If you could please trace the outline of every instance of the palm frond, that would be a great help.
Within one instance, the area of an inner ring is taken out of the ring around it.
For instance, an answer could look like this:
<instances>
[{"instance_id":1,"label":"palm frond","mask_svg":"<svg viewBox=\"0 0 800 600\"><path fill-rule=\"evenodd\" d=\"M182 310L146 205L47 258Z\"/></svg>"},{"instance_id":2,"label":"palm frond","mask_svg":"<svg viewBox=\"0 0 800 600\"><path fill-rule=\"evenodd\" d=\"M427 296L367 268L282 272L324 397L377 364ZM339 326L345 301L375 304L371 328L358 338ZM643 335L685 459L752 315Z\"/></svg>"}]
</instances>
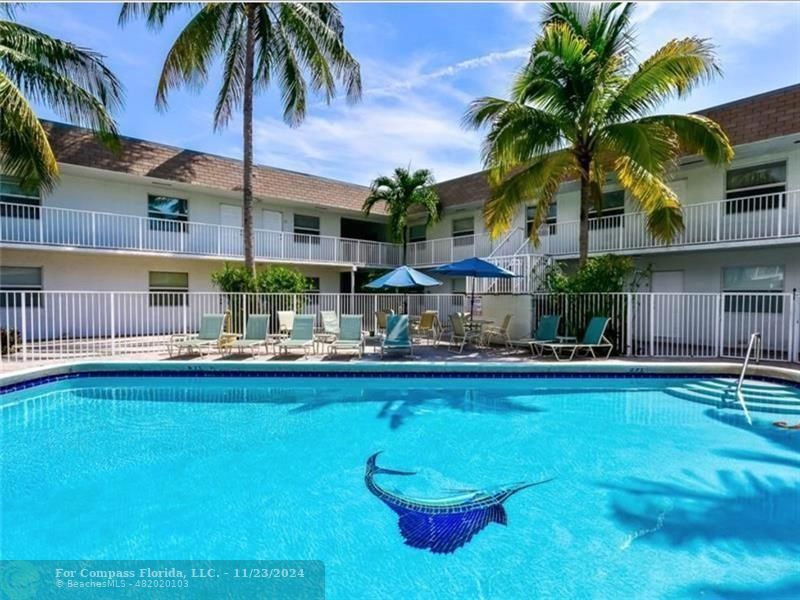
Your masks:
<instances>
[{"instance_id":1,"label":"palm frond","mask_svg":"<svg viewBox=\"0 0 800 600\"><path fill-rule=\"evenodd\" d=\"M549 205L562 182L569 177L577 174L577 164L573 153L566 149L543 156L520 167L519 171L509 176L498 184L492 186L491 196L484 206L483 213L486 227L492 237L497 237L509 229L518 208L525 203L533 201Z\"/></svg>"},{"instance_id":2,"label":"palm frond","mask_svg":"<svg viewBox=\"0 0 800 600\"><path fill-rule=\"evenodd\" d=\"M710 81L721 72L714 50L714 46L704 39L691 37L682 39L671 40L654 53L651 57L644 61L619 90L617 96L608 109L608 118L612 120L639 117L658 107L672 97L684 97L699 84Z\"/></svg>"},{"instance_id":3,"label":"palm frond","mask_svg":"<svg viewBox=\"0 0 800 600\"><path fill-rule=\"evenodd\" d=\"M58 177L59 169L45 132L40 122L24 95L5 74L0 71L0 145L0 162L3 166L3 174L19 179L22 188L31 189L38 187L44 192L52 189Z\"/></svg>"},{"instance_id":4,"label":"palm frond","mask_svg":"<svg viewBox=\"0 0 800 600\"><path fill-rule=\"evenodd\" d=\"M700 154L714 165L726 165L733 159L734 151L726 134L720 125L708 118L701 115L653 115L633 122L648 125L655 125L667 128L676 136L681 148L686 152Z\"/></svg>"}]
</instances>

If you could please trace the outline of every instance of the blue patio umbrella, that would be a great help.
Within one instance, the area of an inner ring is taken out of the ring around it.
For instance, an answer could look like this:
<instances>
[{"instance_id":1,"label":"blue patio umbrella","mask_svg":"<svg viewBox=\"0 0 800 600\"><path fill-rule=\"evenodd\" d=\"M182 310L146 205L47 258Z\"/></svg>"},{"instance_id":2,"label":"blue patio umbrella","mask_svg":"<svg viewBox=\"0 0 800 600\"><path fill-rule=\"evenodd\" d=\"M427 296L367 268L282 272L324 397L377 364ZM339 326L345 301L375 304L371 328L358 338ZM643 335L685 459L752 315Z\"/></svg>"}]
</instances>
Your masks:
<instances>
[{"instance_id":1,"label":"blue patio umbrella","mask_svg":"<svg viewBox=\"0 0 800 600\"><path fill-rule=\"evenodd\" d=\"M421 272L407 266L401 266L371 282L367 283L365 287L376 289L388 287L402 288L409 287L429 287L441 285L441 282Z\"/></svg>"},{"instance_id":2,"label":"blue patio umbrella","mask_svg":"<svg viewBox=\"0 0 800 600\"><path fill-rule=\"evenodd\" d=\"M475 278L507 278L518 277L518 275L510 271L483 259L473 257L438 267L432 270L433 272L454 277L473 277L472 286L470 310L470 322L473 316L475 293Z\"/></svg>"}]
</instances>

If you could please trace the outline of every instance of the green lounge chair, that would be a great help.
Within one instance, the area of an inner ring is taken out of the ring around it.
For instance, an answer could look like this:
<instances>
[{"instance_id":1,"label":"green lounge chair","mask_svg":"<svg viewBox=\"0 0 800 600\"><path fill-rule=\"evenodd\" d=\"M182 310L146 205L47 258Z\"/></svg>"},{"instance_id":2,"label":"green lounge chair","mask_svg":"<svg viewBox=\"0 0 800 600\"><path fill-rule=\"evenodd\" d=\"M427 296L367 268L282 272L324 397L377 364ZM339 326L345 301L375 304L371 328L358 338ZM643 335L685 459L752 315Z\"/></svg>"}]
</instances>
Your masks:
<instances>
[{"instance_id":1,"label":"green lounge chair","mask_svg":"<svg viewBox=\"0 0 800 600\"><path fill-rule=\"evenodd\" d=\"M557 360L572 360L578 351L584 351L597 360L596 348L606 350L606 354L600 358L608 359L614 346L605 336L605 332L610 321L608 317L596 316L591 319L582 338L579 343L562 343L534 342L541 356L547 350L551 351Z\"/></svg>"},{"instance_id":2,"label":"green lounge chair","mask_svg":"<svg viewBox=\"0 0 800 600\"><path fill-rule=\"evenodd\" d=\"M222 344L224 326L226 318L226 314L204 314L201 318L200 328L198 334L172 336L168 345L168 352L172 357L174 348L176 356L180 356L183 351L190 354L193 350L202 355L204 349L216 348L221 354L223 349Z\"/></svg>"},{"instance_id":3,"label":"green lounge chair","mask_svg":"<svg viewBox=\"0 0 800 600\"><path fill-rule=\"evenodd\" d=\"M381 358L386 351L401 350L407 350L413 357L413 346L411 341L408 315L387 315L386 332L381 343Z\"/></svg>"},{"instance_id":4,"label":"green lounge chair","mask_svg":"<svg viewBox=\"0 0 800 600\"><path fill-rule=\"evenodd\" d=\"M337 338L331 344L329 350L329 354L336 355L339 350L356 350L360 358L363 354L365 343L364 333L362 329L362 315L342 315L341 318L340 330Z\"/></svg>"},{"instance_id":5,"label":"green lounge chair","mask_svg":"<svg viewBox=\"0 0 800 600\"><path fill-rule=\"evenodd\" d=\"M316 340L321 343L326 343L330 344L336 340L340 333L339 317L335 311L320 311L321 319L322 319L323 331L316 334Z\"/></svg>"},{"instance_id":6,"label":"green lounge chair","mask_svg":"<svg viewBox=\"0 0 800 600\"><path fill-rule=\"evenodd\" d=\"M314 331L313 333L315 315L297 315L294 318L290 337L279 343L278 348L286 354L290 350L302 349L306 355L313 349L314 339Z\"/></svg>"},{"instance_id":7,"label":"green lounge chair","mask_svg":"<svg viewBox=\"0 0 800 600\"><path fill-rule=\"evenodd\" d=\"M268 344L274 340L269 333L270 315L258 315L254 314L248 316L245 332L243 337L235 342L234 346L241 351L249 350L253 357L255 357L256 349L263 345L267 354L268 350Z\"/></svg>"},{"instance_id":8,"label":"green lounge chair","mask_svg":"<svg viewBox=\"0 0 800 600\"><path fill-rule=\"evenodd\" d=\"M560 322L560 315L543 315L540 319L534 336L530 338L521 338L512 342L513 345L529 347L531 354L536 354L541 356L541 351L535 344L548 343L555 343Z\"/></svg>"}]
</instances>

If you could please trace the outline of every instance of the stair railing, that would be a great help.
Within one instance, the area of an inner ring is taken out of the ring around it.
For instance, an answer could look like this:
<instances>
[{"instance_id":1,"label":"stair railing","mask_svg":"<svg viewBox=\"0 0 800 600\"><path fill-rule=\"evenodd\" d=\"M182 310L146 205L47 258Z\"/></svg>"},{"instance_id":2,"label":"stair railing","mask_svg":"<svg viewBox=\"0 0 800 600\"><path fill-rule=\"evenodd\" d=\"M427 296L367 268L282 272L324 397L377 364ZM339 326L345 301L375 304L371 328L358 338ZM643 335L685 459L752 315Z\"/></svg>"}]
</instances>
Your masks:
<instances>
[{"instance_id":1,"label":"stair railing","mask_svg":"<svg viewBox=\"0 0 800 600\"><path fill-rule=\"evenodd\" d=\"M751 356L754 354L756 363L760 362L762 354L762 337L760 332L753 332L750 337L746 353L736 388L736 396L748 422L749 425L752 425L752 420L748 411L744 395L742 391L742 387Z\"/></svg>"}]
</instances>

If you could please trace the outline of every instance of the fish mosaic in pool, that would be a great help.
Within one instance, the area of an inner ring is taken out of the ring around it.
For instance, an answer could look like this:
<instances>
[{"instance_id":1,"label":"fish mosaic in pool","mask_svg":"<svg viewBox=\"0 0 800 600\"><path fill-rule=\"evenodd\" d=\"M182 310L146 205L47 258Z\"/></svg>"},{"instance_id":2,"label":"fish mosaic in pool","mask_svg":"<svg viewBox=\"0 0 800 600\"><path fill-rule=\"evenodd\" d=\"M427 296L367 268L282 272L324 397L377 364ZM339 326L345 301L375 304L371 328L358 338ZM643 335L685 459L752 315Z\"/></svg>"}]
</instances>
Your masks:
<instances>
[{"instance_id":1,"label":"fish mosaic in pool","mask_svg":"<svg viewBox=\"0 0 800 600\"><path fill-rule=\"evenodd\" d=\"M736 380L711 376L686 377L410 378L114 376L72 378L0 395L0 482L3 504L0 514L0 557L6 559L312 559L324 561L327 598L662 598L800 598L797 558L800 554L800 431L776 428L775 421L798 422L798 415L754 411L752 428L737 409L720 410L708 403L728 396ZM414 470L417 476L374 474L374 483L384 490L402 489L401 497L420 501L453 500L447 490L472 489L488 491L505 482L554 480L515 493L499 502L508 526L496 507L484 512L478 526L438 538L439 528L403 529L402 518L365 486L365 460L380 448L380 467ZM796 386L748 380L745 393L779 410L792 411L800 399Z\"/></svg>"},{"instance_id":2,"label":"fish mosaic in pool","mask_svg":"<svg viewBox=\"0 0 800 600\"><path fill-rule=\"evenodd\" d=\"M491 522L507 526L508 520L503 503L513 495L523 490L547 482L551 479L529 483L516 483L485 490L472 489L452 490L458 494L434 499L415 499L387 489L374 481L375 475L413 476L418 473L383 468L375 464L379 451L368 458L365 470L365 481L367 489L394 511L398 516L398 525L407 545L421 549L427 549L434 553L451 553L468 542Z\"/></svg>"}]
</instances>

